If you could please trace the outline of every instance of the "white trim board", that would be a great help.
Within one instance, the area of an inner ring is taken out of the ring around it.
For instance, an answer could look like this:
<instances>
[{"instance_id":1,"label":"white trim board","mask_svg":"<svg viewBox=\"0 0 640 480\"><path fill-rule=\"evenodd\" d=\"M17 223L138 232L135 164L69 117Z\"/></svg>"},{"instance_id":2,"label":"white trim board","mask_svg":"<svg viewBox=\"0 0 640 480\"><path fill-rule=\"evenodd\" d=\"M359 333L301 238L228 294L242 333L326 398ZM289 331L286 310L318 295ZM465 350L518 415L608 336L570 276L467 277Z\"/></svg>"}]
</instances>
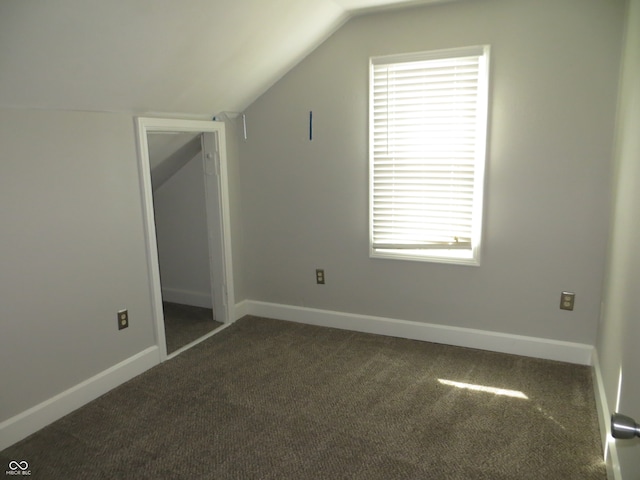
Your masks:
<instances>
[{"instance_id":1,"label":"white trim board","mask_svg":"<svg viewBox=\"0 0 640 480\"><path fill-rule=\"evenodd\" d=\"M591 365L592 360L593 346L576 343L473 329L447 326L395 319L270 303L250 300L245 300L242 309L245 314L314 325L410 339L485 350L585 365Z\"/></svg>"},{"instance_id":2,"label":"white trim board","mask_svg":"<svg viewBox=\"0 0 640 480\"><path fill-rule=\"evenodd\" d=\"M230 219L225 127L224 122L136 117L135 121L137 133L138 149L138 164L142 196L148 272L151 280L150 290L157 345L159 349L161 361L167 360L166 341L162 303L162 296L153 203L153 193L149 160L148 134L155 133L188 132L205 134L202 139L204 152L203 164L207 202L207 221L209 233L209 254L212 291L211 295L215 318L224 323L230 323L234 317L233 307L235 303L231 247ZM222 262L215 263L210 259L219 257Z\"/></svg>"},{"instance_id":3,"label":"white trim board","mask_svg":"<svg viewBox=\"0 0 640 480\"><path fill-rule=\"evenodd\" d=\"M160 356L158 346L148 348L53 397L23 412L0 423L0 450L4 449L86 404L118 386L160 363Z\"/></svg>"},{"instance_id":4,"label":"white trim board","mask_svg":"<svg viewBox=\"0 0 640 480\"><path fill-rule=\"evenodd\" d=\"M234 304L231 310L233 321L245 315L254 315L308 324L439 343L588 365L592 362L593 347L588 345L492 332L347 313L247 300ZM158 346L152 346L55 396L5 421L0 424L0 450L4 449L160 363L160 352ZM609 415L596 356L594 356L596 371L596 395L601 423L608 420ZM617 462L614 442L609 442L609 450L614 467Z\"/></svg>"},{"instance_id":5,"label":"white trim board","mask_svg":"<svg viewBox=\"0 0 640 480\"><path fill-rule=\"evenodd\" d=\"M616 442L611 435L611 411L608 405L597 350L594 349L593 356L593 366L594 390L602 443L607 471L607 476L609 480L622 480L621 472L618 458Z\"/></svg>"},{"instance_id":6,"label":"white trim board","mask_svg":"<svg viewBox=\"0 0 640 480\"><path fill-rule=\"evenodd\" d=\"M245 316L245 315L249 315L248 308L248 300L244 300L234 305L234 312L233 321L235 321Z\"/></svg>"},{"instance_id":7,"label":"white trim board","mask_svg":"<svg viewBox=\"0 0 640 480\"><path fill-rule=\"evenodd\" d=\"M222 325L213 330L199 338L183 346L167 355L167 360L171 359L186 351L202 342L219 333L229 327L233 323L231 322Z\"/></svg>"}]
</instances>

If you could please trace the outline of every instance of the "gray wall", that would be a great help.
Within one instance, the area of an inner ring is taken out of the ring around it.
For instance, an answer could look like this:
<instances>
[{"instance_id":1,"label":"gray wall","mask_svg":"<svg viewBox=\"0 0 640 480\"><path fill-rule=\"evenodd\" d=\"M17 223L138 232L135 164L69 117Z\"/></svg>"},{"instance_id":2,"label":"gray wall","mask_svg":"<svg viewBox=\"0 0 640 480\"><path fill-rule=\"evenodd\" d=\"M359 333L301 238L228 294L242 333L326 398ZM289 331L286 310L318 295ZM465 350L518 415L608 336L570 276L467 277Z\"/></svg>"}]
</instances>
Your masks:
<instances>
[{"instance_id":1,"label":"gray wall","mask_svg":"<svg viewBox=\"0 0 640 480\"><path fill-rule=\"evenodd\" d=\"M155 220L161 280L164 300L210 308L212 307L209 259L208 236L206 218L202 155L198 154L154 192L154 202Z\"/></svg>"},{"instance_id":2,"label":"gray wall","mask_svg":"<svg viewBox=\"0 0 640 480\"><path fill-rule=\"evenodd\" d=\"M246 297L263 301L595 344L608 228L610 169L624 1L556 0L525 1L485 0L453 3L367 15L350 21L246 110L249 140L240 144ZM480 268L368 258L367 156L368 57L376 55L437 49L487 43L492 45L490 111L483 256ZM577 295L575 312L558 310L560 291L573 290ZM315 285L314 268L326 268L327 285ZM308 141L308 111L314 110L314 140Z\"/></svg>"},{"instance_id":3,"label":"gray wall","mask_svg":"<svg viewBox=\"0 0 640 480\"><path fill-rule=\"evenodd\" d=\"M616 184L609 258L602 315L597 347L601 370L605 386L608 406L612 413L616 410L620 374L622 374L619 411L640 420L640 377L638 373L638 340L640 336L640 275L640 223L638 213L640 202L640 103L640 0L631 0L627 26L624 66L619 105L617 145L615 158ZM639 458L640 440L618 442L617 447L623 478L630 479L640 478L640 463Z\"/></svg>"},{"instance_id":4,"label":"gray wall","mask_svg":"<svg viewBox=\"0 0 640 480\"><path fill-rule=\"evenodd\" d=\"M65 390L155 344L146 260L141 200L133 123L130 115L75 112L0 110L0 286L0 383L3 387L0 404L0 422L21 412ZM117 330L116 311L128 307L131 327L121 331Z\"/></svg>"}]
</instances>

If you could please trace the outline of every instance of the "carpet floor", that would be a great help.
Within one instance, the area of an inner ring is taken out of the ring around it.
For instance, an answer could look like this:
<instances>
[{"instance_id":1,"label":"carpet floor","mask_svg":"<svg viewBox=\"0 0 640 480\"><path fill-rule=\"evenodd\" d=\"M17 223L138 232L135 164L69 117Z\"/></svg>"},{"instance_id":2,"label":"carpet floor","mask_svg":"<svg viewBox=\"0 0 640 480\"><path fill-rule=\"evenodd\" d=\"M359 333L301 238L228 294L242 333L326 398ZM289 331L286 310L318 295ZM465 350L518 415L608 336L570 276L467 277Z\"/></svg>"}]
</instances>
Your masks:
<instances>
[{"instance_id":1,"label":"carpet floor","mask_svg":"<svg viewBox=\"0 0 640 480\"><path fill-rule=\"evenodd\" d=\"M163 302L163 307L167 353L170 354L196 340L224 324L213 320L213 313L211 309L168 302Z\"/></svg>"},{"instance_id":2,"label":"carpet floor","mask_svg":"<svg viewBox=\"0 0 640 480\"><path fill-rule=\"evenodd\" d=\"M606 479L590 367L252 317L245 317L203 342L126 383L0 453L0 462L27 461L33 478L56 479L358 479L375 480L412 479L563 479Z\"/></svg>"}]
</instances>

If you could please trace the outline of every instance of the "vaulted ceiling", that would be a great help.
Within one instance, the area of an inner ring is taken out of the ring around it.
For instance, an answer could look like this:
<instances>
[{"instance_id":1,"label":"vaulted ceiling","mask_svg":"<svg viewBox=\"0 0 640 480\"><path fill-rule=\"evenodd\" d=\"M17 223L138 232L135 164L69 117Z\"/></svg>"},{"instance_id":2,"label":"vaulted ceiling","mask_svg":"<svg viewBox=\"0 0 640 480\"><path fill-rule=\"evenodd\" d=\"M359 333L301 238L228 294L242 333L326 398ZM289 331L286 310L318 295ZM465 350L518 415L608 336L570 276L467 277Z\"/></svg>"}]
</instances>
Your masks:
<instances>
[{"instance_id":1,"label":"vaulted ceiling","mask_svg":"<svg viewBox=\"0 0 640 480\"><path fill-rule=\"evenodd\" d=\"M352 16L377 9L431 3L439 0L6 0L0 0L0 107L132 112L137 113L175 113L209 117L217 112L240 112Z\"/></svg>"}]
</instances>

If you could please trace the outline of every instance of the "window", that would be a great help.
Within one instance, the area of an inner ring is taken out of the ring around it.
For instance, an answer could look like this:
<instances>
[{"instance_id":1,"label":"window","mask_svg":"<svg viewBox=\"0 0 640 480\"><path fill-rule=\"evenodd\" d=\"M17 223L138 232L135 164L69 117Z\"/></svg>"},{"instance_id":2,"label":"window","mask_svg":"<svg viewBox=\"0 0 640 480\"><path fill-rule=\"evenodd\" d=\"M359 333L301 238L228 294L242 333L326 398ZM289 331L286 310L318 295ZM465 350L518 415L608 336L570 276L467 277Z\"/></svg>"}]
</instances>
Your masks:
<instances>
[{"instance_id":1,"label":"window","mask_svg":"<svg viewBox=\"0 0 640 480\"><path fill-rule=\"evenodd\" d=\"M371 257L382 257L479 265L482 223L483 175L485 162L488 84L488 45L465 48L372 58L370 64L370 251Z\"/></svg>"}]
</instances>

